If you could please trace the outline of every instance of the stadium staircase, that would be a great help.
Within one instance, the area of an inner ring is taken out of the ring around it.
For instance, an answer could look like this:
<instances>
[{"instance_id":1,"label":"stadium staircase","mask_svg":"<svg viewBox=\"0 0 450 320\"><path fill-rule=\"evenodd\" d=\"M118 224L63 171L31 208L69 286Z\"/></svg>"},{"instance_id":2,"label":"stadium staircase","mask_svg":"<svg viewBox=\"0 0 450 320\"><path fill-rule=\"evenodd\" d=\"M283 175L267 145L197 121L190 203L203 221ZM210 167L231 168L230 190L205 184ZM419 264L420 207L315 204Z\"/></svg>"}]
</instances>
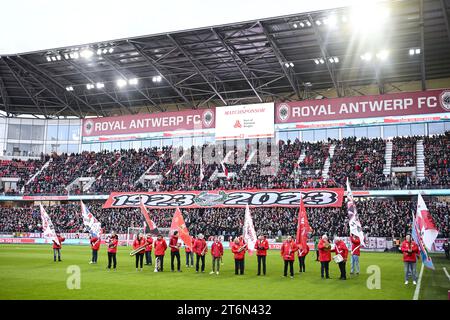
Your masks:
<instances>
[{"instance_id":1,"label":"stadium staircase","mask_svg":"<svg viewBox=\"0 0 450 320\"><path fill-rule=\"evenodd\" d=\"M51 158L33 175L28 181L27 181L23 187L22 186L21 193L23 194L25 190L25 186L28 185L48 167L53 159Z\"/></svg>"},{"instance_id":2,"label":"stadium staircase","mask_svg":"<svg viewBox=\"0 0 450 320\"><path fill-rule=\"evenodd\" d=\"M306 150L302 150L300 155L297 161L297 164L299 164L303 162L306 156Z\"/></svg>"},{"instance_id":3,"label":"stadium staircase","mask_svg":"<svg viewBox=\"0 0 450 320\"><path fill-rule=\"evenodd\" d=\"M385 157L385 164L383 170L383 174L386 175L390 175L391 173L392 160L392 156L393 144L391 140L390 140L386 142Z\"/></svg>"},{"instance_id":4,"label":"stadium staircase","mask_svg":"<svg viewBox=\"0 0 450 320\"><path fill-rule=\"evenodd\" d=\"M325 180L329 178L328 172L331 164L331 160L334 155L334 152L336 145L332 144L329 149L329 155L325 161L322 173L322 178L325 179Z\"/></svg>"},{"instance_id":5,"label":"stadium staircase","mask_svg":"<svg viewBox=\"0 0 450 320\"><path fill-rule=\"evenodd\" d=\"M241 169L241 172L244 171L251 162L255 155L256 155L257 151L255 149L250 155L245 163Z\"/></svg>"},{"instance_id":6,"label":"stadium staircase","mask_svg":"<svg viewBox=\"0 0 450 320\"><path fill-rule=\"evenodd\" d=\"M416 143L416 176L418 180L424 180L425 178L425 169L424 158L425 160L424 151L423 140L418 140Z\"/></svg>"}]
</instances>

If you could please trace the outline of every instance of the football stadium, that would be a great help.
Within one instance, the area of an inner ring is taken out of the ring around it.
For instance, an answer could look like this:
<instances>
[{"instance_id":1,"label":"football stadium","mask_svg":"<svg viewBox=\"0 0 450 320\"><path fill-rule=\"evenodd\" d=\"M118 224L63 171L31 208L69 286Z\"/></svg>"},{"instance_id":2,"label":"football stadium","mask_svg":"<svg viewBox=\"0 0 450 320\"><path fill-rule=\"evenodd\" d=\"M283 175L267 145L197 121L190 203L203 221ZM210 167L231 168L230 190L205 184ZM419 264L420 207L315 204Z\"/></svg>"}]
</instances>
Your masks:
<instances>
[{"instance_id":1,"label":"football stadium","mask_svg":"<svg viewBox=\"0 0 450 320\"><path fill-rule=\"evenodd\" d=\"M194 27L175 27L175 22L159 31L121 36L107 30L102 39L62 44L55 40L38 48L0 50L0 300L272 300L450 300L450 0L324 1L251 17L237 14L241 18L213 24L190 11ZM270 314L270 303L248 309L236 304L235 314ZM250 3L233 9L246 13ZM186 307L180 314L195 312Z\"/></svg>"}]
</instances>

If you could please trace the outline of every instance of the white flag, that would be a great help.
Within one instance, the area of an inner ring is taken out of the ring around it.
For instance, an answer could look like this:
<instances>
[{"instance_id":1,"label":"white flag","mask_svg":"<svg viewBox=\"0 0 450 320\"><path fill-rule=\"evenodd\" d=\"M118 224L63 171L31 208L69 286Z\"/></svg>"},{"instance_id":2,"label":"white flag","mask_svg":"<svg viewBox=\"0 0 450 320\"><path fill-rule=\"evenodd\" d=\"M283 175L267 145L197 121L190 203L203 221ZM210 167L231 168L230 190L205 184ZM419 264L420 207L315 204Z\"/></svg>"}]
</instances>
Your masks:
<instances>
[{"instance_id":1,"label":"white flag","mask_svg":"<svg viewBox=\"0 0 450 320\"><path fill-rule=\"evenodd\" d=\"M350 233L355 235L359 237L361 244L361 246L365 246L364 237L363 231L361 225L357 212L349 182L348 177L346 182L347 186L347 211L349 220L350 232Z\"/></svg>"},{"instance_id":2,"label":"white flag","mask_svg":"<svg viewBox=\"0 0 450 320\"><path fill-rule=\"evenodd\" d=\"M428 210L426 205L421 195L422 194L418 194L418 199L416 215L415 219L415 223L425 246L428 250L432 250L432 246L439 233L431 215Z\"/></svg>"},{"instance_id":3,"label":"white flag","mask_svg":"<svg viewBox=\"0 0 450 320\"><path fill-rule=\"evenodd\" d=\"M43 207L41 203L40 206L40 210L42 221L43 234L45 239L48 239L53 241L58 245L60 245L60 243L57 236L52 222L50 218Z\"/></svg>"},{"instance_id":4,"label":"white flag","mask_svg":"<svg viewBox=\"0 0 450 320\"><path fill-rule=\"evenodd\" d=\"M243 233L244 237L244 240L247 245L247 248L249 252L249 255L252 255L257 239L256 233L254 227L249 207L247 204L246 207L244 225Z\"/></svg>"},{"instance_id":5,"label":"white flag","mask_svg":"<svg viewBox=\"0 0 450 320\"><path fill-rule=\"evenodd\" d=\"M81 205L82 216L84 225L88 228L90 234L94 237L100 237L101 233L101 224L92 214L82 201L80 201Z\"/></svg>"}]
</instances>

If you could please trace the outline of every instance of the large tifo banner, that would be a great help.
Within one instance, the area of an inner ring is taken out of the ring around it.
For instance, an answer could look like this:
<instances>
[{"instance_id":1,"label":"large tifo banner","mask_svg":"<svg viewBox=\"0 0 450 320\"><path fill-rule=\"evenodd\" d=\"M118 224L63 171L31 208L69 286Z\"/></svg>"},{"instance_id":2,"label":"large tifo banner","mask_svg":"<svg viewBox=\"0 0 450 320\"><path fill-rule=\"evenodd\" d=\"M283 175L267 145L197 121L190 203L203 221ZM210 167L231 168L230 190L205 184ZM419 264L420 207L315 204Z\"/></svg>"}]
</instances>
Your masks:
<instances>
[{"instance_id":1,"label":"large tifo banner","mask_svg":"<svg viewBox=\"0 0 450 320\"><path fill-rule=\"evenodd\" d=\"M209 191L154 192L117 192L111 193L103 208L117 208L138 207L142 198L146 206L150 208L158 209L191 208L230 207L244 207L248 205L251 207L298 207L301 196L306 207L341 207L344 195L344 189L340 188L329 188L319 189L281 189L259 190L247 190L241 191L231 190Z\"/></svg>"},{"instance_id":2,"label":"large tifo banner","mask_svg":"<svg viewBox=\"0 0 450 320\"><path fill-rule=\"evenodd\" d=\"M216 125L215 136L216 140L252 139L259 138L269 138L274 137L274 103L260 103L258 104L238 105L234 106L218 107L216 109Z\"/></svg>"},{"instance_id":3,"label":"large tifo banner","mask_svg":"<svg viewBox=\"0 0 450 320\"><path fill-rule=\"evenodd\" d=\"M112 135L125 135L129 136L135 134L139 134L151 132L172 132L182 130L197 130L214 128L215 124L215 114L214 109L199 109L197 110L192 110L176 112L167 112L151 114L141 114L113 117L107 117L83 119L82 126L82 134L83 138L104 136L105 138Z\"/></svg>"},{"instance_id":4,"label":"large tifo banner","mask_svg":"<svg viewBox=\"0 0 450 320\"><path fill-rule=\"evenodd\" d=\"M338 98L318 100L308 100L279 103L276 106L276 110L275 123L279 124L286 123L321 121L349 119L377 117L402 116L421 114L444 113L450 111L450 90L431 90L426 91L365 96Z\"/></svg>"}]
</instances>

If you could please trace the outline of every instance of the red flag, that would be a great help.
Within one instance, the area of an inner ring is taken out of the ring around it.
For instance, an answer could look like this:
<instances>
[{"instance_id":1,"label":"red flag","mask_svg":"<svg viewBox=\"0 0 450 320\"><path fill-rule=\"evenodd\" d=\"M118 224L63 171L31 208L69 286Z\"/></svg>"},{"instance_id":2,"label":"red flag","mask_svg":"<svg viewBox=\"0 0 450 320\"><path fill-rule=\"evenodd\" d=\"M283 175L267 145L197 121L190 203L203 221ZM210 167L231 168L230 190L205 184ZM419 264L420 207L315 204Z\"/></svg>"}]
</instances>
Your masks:
<instances>
[{"instance_id":1,"label":"red flag","mask_svg":"<svg viewBox=\"0 0 450 320\"><path fill-rule=\"evenodd\" d=\"M182 239L186 246L192 249L192 240L189 234L189 232L186 226L180 210L177 208L173 217L170 230L171 232L176 231L178 231L178 236Z\"/></svg>"},{"instance_id":2,"label":"red flag","mask_svg":"<svg viewBox=\"0 0 450 320\"><path fill-rule=\"evenodd\" d=\"M147 209L142 199L142 197L140 203L140 207L141 213L142 213L149 228L151 233L157 233L159 232L157 227L155 223L150 219Z\"/></svg>"},{"instance_id":3,"label":"red flag","mask_svg":"<svg viewBox=\"0 0 450 320\"><path fill-rule=\"evenodd\" d=\"M225 175L227 179L229 179L228 170L224 164L225 163L221 162L221 165Z\"/></svg>"},{"instance_id":4,"label":"red flag","mask_svg":"<svg viewBox=\"0 0 450 320\"><path fill-rule=\"evenodd\" d=\"M298 217L298 224L297 228L296 243L301 244L302 248L306 248L307 244L307 235L311 230L311 228L308 222L306 211L304 204L302 199L300 199L300 205Z\"/></svg>"}]
</instances>

